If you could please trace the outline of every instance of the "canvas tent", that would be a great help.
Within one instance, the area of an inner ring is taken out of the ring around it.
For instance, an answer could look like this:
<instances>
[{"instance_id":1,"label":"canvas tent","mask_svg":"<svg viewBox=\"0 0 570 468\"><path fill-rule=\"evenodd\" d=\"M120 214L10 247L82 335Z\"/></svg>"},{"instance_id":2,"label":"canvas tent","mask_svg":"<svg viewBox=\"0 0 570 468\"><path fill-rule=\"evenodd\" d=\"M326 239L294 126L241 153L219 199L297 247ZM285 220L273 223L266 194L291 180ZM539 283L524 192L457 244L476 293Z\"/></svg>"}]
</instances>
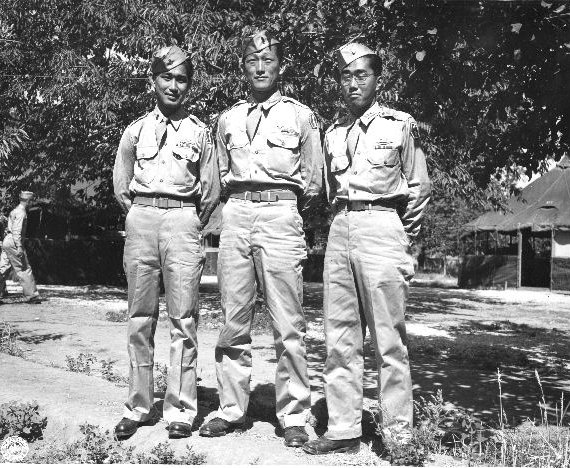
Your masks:
<instances>
[{"instance_id":1,"label":"canvas tent","mask_svg":"<svg viewBox=\"0 0 570 468\"><path fill-rule=\"evenodd\" d=\"M487 286L540 286L560 290L570 290L570 159L565 155L554 168L524 188L520 195L510 199L504 211L489 212L466 224L463 228L464 243L474 246L470 254L463 256L459 284L463 286L472 287Z\"/></svg>"}]
</instances>

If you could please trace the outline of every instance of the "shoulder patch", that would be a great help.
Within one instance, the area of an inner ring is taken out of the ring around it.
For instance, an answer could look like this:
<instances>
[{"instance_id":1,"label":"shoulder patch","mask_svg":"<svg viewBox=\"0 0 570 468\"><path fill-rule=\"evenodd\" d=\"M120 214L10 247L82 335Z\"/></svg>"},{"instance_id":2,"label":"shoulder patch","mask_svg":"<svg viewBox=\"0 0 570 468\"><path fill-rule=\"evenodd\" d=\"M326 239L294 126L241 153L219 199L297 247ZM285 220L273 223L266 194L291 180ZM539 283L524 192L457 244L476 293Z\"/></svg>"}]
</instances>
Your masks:
<instances>
[{"instance_id":1,"label":"shoulder patch","mask_svg":"<svg viewBox=\"0 0 570 468\"><path fill-rule=\"evenodd\" d=\"M420 140L420 135L418 126L415 120L412 119L410 123L410 132L414 139L418 141Z\"/></svg>"},{"instance_id":2,"label":"shoulder patch","mask_svg":"<svg viewBox=\"0 0 570 468\"><path fill-rule=\"evenodd\" d=\"M318 129L319 125L318 126L318 121L314 113L312 111L309 117L309 123L312 129Z\"/></svg>"}]
</instances>

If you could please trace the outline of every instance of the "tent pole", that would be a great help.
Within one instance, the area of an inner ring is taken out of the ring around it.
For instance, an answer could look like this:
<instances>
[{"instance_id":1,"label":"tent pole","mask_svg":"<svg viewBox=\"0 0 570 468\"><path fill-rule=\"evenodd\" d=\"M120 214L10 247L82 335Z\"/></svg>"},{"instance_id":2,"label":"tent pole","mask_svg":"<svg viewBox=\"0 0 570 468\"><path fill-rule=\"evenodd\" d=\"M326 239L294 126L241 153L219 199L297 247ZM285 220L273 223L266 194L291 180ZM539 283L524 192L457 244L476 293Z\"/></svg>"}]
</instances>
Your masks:
<instances>
[{"instance_id":1,"label":"tent pole","mask_svg":"<svg viewBox=\"0 0 570 468\"><path fill-rule=\"evenodd\" d=\"M517 288L520 288L522 283L522 233L520 229L520 223L517 229L517 231L518 252L517 253Z\"/></svg>"},{"instance_id":2,"label":"tent pole","mask_svg":"<svg viewBox=\"0 0 570 468\"><path fill-rule=\"evenodd\" d=\"M550 290L551 292L553 288L553 284L554 256L554 250L555 234L555 230L554 226L552 226L551 231L551 247L550 268Z\"/></svg>"}]
</instances>

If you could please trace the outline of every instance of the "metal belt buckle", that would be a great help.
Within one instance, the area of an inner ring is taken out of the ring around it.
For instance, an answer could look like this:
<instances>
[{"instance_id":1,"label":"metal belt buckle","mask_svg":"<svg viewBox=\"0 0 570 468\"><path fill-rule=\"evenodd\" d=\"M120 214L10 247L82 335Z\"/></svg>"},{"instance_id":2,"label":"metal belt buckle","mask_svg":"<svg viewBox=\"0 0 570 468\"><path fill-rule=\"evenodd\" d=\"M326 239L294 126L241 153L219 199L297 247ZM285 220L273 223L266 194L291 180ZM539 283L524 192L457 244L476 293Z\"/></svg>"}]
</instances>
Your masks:
<instances>
[{"instance_id":1,"label":"metal belt buckle","mask_svg":"<svg viewBox=\"0 0 570 468\"><path fill-rule=\"evenodd\" d=\"M275 201L274 199L273 201L271 195L273 194L269 191L267 192L261 192L260 195L260 201L267 202ZM266 195L264 198L264 194ZM264 199L265 198L267 199Z\"/></svg>"},{"instance_id":2,"label":"metal belt buckle","mask_svg":"<svg viewBox=\"0 0 570 468\"><path fill-rule=\"evenodd\" d=\"M251 194L251 201L254 202L260 202L261 200L261 195L263 195L259 192L250 192Z\"/></svg>"},{"instance_id":3,"label":"metal belt buckle","mask_svg":"<svg viewBox=\"0 0 570 468\"><path fill-rule=\"evenodd\" d=\"M168 200L169 199L160 197L160 198L156 199L158 200L157 207L160 208L168 208Z\"/></svg>"}]
</instances>

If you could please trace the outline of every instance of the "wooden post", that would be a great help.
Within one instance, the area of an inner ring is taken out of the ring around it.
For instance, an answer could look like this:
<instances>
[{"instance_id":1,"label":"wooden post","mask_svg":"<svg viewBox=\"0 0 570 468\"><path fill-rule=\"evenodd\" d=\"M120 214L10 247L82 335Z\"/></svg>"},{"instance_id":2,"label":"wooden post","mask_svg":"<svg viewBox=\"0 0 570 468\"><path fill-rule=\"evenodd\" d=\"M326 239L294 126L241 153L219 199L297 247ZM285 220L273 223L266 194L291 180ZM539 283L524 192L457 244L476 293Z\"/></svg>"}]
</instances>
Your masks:
<instances>
[{"instance_id":1,"label":"wooden post","mask_svg":"<svg viewBox=\"0 0 570 468\"><path fill-rule=\"evenodd\" d=\"M520 288L522 283L522 233L520 229L520 223L517 229L518 252L517 253L517 288Z\"/></svg>"}]
</instances>

